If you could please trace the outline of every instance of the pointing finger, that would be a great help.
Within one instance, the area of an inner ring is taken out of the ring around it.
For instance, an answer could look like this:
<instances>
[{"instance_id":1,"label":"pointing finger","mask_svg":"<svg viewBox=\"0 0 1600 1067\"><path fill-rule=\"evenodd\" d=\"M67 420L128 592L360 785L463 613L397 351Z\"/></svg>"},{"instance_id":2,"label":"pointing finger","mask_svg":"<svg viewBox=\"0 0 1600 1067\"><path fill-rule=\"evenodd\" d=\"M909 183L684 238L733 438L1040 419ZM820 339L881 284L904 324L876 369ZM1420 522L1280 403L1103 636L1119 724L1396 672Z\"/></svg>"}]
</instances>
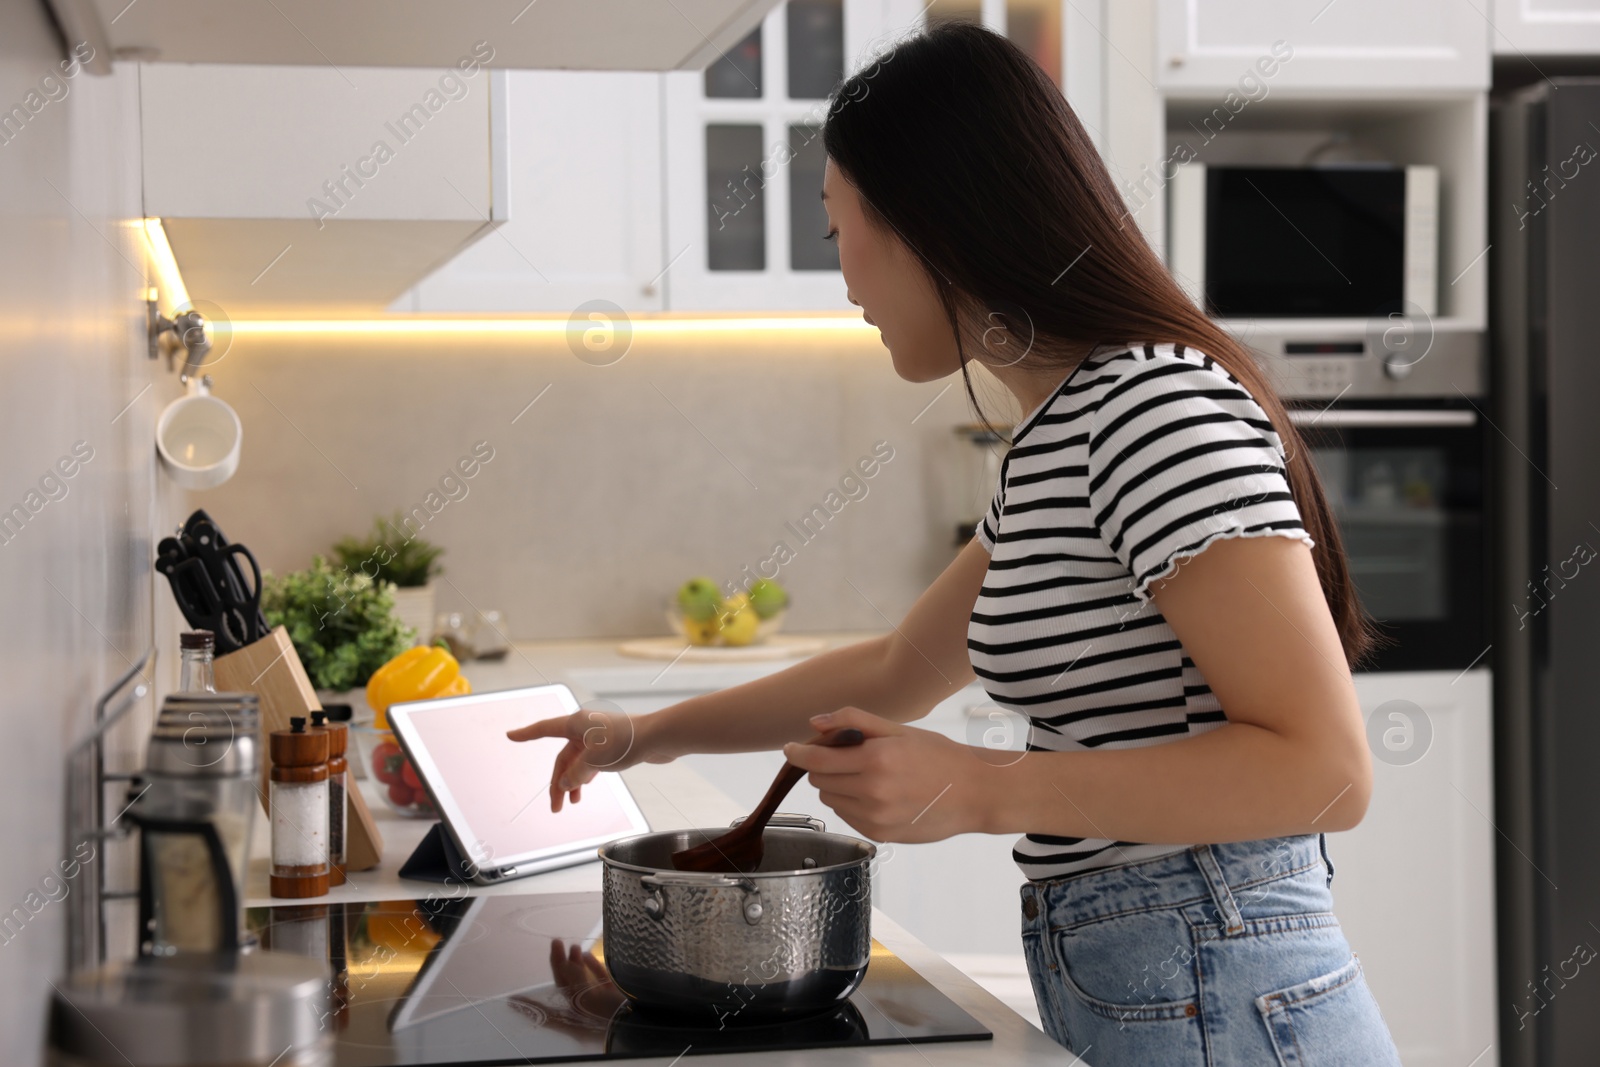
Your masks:
<instances>
[{"instance_id":1,"label":"pointing finger","mask_svg":"<svg viewBox=\"0 0 1600 1067\"><path fill-rule=\"evenodd\" d=\"M514 741L526 741L535 739L566 736L567 717L544 719L526 726L507 731L507 737Z\"/></svg>"}]
</instances>

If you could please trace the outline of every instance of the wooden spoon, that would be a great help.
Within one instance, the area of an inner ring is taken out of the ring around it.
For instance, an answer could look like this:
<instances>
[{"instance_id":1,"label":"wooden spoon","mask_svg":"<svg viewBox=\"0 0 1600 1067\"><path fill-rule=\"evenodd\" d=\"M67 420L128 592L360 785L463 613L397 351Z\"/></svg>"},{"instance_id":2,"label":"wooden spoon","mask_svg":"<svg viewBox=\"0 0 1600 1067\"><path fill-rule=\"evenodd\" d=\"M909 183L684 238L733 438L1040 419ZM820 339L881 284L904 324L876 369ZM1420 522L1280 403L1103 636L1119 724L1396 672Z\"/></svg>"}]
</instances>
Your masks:
<instances>
[{"instance_id":1,"label":"wooden spoon","mask_svg":"<svg viewBox=\"0 0 1600 1067\"><path fill-rule=\"evenodd\" d=\"M671 859L674 869L686 871L747 873L755 870L763 857L763 832L781 802L807 772L787 761L751 816L724 834L694 847L673 853ZM807 743L832 747L848 747L861 744L865 737L859 729L843 728L823 734Z\"/></svg>"}]
</instances>

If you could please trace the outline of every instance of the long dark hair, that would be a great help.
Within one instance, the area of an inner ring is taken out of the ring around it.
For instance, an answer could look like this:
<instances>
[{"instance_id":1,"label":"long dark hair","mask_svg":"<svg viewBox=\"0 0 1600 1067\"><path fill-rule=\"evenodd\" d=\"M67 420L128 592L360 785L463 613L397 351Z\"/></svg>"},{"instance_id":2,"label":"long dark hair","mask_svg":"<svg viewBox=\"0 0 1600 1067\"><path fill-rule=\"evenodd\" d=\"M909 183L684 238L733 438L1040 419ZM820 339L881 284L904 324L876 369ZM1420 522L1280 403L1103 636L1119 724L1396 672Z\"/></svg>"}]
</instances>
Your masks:
<instances>
[{"instance_id":1,"label":"long dark hair","mask_svg":"<svg viewBox=\"0 0 1600 1067\"><path fill-rule=\"evenodd\" d=\"M1099 345L1182 343L1208 354L1245 387L1267 414L1284 446L1291 491L1312 541L1316 570L1349 664L1355 665L1374 644L1373 625L1358 601L1339 535L1314 466L1285 408L1251 352L1206 315L1177 284L1132 219L1101 158L1063 95L1035 63L1004 37L970 23L949 21L904 40L843 83L832 98L824 133L826 154L857 191L870 218L892 229L918 258L938 292L955 334L969 397L980 410L967 367L968 347L984 322L997 323L1027 344L1025 361L1065 367Z\"/></svg>"}]
</instances>

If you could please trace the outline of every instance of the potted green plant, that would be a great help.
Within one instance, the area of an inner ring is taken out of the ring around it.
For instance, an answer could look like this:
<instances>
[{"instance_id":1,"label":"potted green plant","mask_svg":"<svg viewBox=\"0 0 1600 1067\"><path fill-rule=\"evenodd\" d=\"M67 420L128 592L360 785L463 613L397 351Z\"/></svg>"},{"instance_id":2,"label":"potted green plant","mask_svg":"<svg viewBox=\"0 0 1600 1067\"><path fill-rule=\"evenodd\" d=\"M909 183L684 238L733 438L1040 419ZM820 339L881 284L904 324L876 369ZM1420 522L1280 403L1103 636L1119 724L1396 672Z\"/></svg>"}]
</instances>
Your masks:
<instances>
[{"instance_id":1,"label":"potted green plant","mask_svg":"<svg viewBox=\"0 0 1600 1067\"><path fill-rule=\"evenodd\" d=\"M415 631L417 644L426 642L431 634L434 616L435 590L432 578L442 571L437 561L444 549L407 532L402 513L396 512L391 518L375 517L371 533L364 538L346 537L332 547L335 559L348 573L361 575L393 586L394 611L401 622Z\"/></svg>"},{"instance_id":2,"label":"potted green plant","mask_svg":"<svg viewBox=\"0 0 1600 1067\"><path fill-rule=\"evenodd\" d=\"M264 574L261 607L269 626L284 626L313 685L320 690L343 692L364 686L374 671L414 643L414 633L402 624L393 611L392 586L362 574L334 568L323 556L315 557L310 568L280 576Z\"/></svg>"}]
</instances>

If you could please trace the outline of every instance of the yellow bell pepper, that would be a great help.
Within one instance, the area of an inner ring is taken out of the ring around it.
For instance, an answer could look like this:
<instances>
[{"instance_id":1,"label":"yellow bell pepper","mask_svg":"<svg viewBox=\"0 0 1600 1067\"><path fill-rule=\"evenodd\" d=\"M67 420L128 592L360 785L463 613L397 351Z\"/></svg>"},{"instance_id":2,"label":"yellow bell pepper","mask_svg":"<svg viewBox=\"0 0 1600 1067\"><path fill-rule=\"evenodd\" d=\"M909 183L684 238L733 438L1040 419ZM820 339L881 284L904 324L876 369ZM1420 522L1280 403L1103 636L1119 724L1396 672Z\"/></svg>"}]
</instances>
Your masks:
<instances>
[{"instance_id":1,"label":"yellow bell pepper","mask_svg":"<svg viewBox=\"0 0 1600 1067\"><path fill-rule=\"evenodd\" d=\"M387 729L386 713L390 704L471 693L471 686L460 670L458 661L444 648L433 646L419 646L401 653L382 666L371 677L366 688L367 703L375 712L375 728Z\"/></svg>"},{"instance_id":2,"label":"yellow bell pepper","mask_svg":"<svg viewBox=\"0 0 1600 1067\"><path fill-rule=\"evenodd\" d=\"M391 955L403 953L427 953L441 940L441 936L423 921L413 905L406 902L378 902L366 916L368 938L376 945L388 950Z\"/></svg>"}]
</instances>

